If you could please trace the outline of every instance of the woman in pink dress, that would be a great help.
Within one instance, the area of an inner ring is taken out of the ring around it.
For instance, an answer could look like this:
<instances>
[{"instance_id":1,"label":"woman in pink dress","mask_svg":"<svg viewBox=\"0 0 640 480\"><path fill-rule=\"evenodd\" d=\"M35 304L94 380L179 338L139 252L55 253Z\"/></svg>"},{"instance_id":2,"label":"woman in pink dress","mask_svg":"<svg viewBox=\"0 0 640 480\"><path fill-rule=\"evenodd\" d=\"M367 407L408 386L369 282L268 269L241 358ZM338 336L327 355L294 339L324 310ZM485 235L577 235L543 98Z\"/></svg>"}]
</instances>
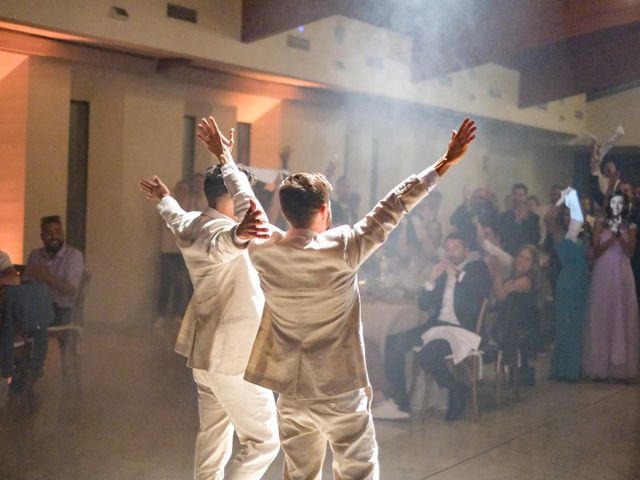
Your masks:
<instances>
[{"instance_id":1,"label":"woman in pink dress","mask_svg":"<svg viewBox=\"0 0 640 480\"><path fill-rule=\"evenodd\" d=\"M631 268L630 259L635 249L637 226L629 221L629 203L623 192L615 191L609 198L605 216L596 222L593 241L596 258L593 270L583 355L583 374L587 377L598 379L630 379L638 375L638 361L640 320L633 273Z\"/></svg>"}]
</instances>

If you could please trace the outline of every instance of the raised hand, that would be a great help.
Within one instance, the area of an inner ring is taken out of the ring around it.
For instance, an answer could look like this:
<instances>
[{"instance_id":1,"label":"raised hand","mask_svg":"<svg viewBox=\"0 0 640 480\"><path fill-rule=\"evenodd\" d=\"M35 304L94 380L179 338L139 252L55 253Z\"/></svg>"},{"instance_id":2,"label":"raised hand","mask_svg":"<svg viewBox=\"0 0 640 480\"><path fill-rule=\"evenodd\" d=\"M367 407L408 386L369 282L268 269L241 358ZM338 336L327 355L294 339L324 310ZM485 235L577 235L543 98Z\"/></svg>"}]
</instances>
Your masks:
<instances>
[{"instance_id":1,"label":"raised hand","mask_svg":"<svg viewBox=\"0 0 640 480\"><path fill-rule=\"evenodd\" d=\"M158 202L165 196L169 196L170 192L169 188L162 182L158 176L154 176L152 180L140 179L138 183L140 190L145 193L147 199L154 200Z\"/></svg>"},{"instance_id":2,"label":"raised hand","mask_svg":"<svg viewBox=\"0 0 640 480\"><path fill-rule=\"evenodd\" d=\"M446 155L447 160L452 164L456 163L463 157L467 150L469 145L475 138L476 125L474 121L467 118L463 122L459 128L458 131L454 130L451 137Z\"/></svg>"},{"instance_id":3,"label":"raised hand","mask_svg":"<svg viewBox=\"0 0 640 480\"><path fill-rule=\"evenodd\" d=\"M240 222L236 228L236 236L240 239L246 241L256 238L266 239L270 237L269 230L265 225L263 213L257 208L257 205L254 199L249 199L249 208L241 222Z\"/></svg>"},{"instance_id":4,"label":"raised hand","mask_svg":"<svg viewBox=\"0 0 640 480\"><path fill-rule=\"evenodd\" d=\"M444 156L436 165L436 171L441 177L452 166L459 162L465 154L469 145L475 138L476 125L474 121L467 118L462 123L457 131L453 130L446 154Z\"/></svg>"},{"instance_id":5,"label":"raised hand","mask_svg":"<svg viewBox=\"0 0 640 480\"><path fill-rule=\"evenodd\" d=\"M232 127L229 132L229 138L227 139L221 132L213 116L209 116L208 118L202 118L198 125L196 136L212 154L222 162L221 156L232 151L235 141L235 131Z\"/></svg>"}]
</instances>

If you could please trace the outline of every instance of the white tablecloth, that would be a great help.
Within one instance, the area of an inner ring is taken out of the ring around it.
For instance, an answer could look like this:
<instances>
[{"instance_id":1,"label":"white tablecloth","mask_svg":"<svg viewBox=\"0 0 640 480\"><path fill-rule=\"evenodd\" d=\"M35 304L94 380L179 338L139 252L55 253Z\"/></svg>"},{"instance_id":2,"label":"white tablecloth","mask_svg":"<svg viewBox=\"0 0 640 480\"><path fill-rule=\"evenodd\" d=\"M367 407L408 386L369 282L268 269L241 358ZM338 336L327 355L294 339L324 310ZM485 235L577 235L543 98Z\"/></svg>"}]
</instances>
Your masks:
<instances>
[{"instance_id":1,"label":"white tablecloth","mask_svg":"<svg viewBox=\"0 0 640 480\"><path fill-rule=\"evenodd\" d=\"M361 314L363 325L363 332L364 338L370 340L381 348L380 356L384 360L384 350L386 337L389 335L403 332L418 326L427 321L427 314L419 309L416 303L410 303L394 304L382 302L370 302L364 301L362 305Z\"/></svg>"}]
</instances>

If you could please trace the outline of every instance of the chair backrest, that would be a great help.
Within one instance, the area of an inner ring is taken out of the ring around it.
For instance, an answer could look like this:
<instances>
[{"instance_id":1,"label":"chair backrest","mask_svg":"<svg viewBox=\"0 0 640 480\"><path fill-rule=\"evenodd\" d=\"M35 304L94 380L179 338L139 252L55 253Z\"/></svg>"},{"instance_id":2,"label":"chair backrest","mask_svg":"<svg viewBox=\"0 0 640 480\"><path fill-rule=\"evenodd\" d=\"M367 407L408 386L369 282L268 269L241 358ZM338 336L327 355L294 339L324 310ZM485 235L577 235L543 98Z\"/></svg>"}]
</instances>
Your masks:
<instances>
[{"instance_id":1,"label":"chair backrest","mask_svg":"<svg viewBox=\"0 0 640 480\"><path fill-rule=\"evenodd\" d=\"M77 325L83 325L83 315L84 305L86 297L91 281L91 275L86 269L83 273L76 300L72 315L73 315L72 322L70 323Z\"/></svg>"},{"instance_id":2,"label":"chair backrest","mask_svg":"<svg viewBox=\"0 0 640 480\"><path fill-rule=\"evenodd\" d=\"M475 333L479 335L481 335L482 328L483 324L488 308L489 304L489 300L488 298L484 298L482 303L481 306L477 320L476 325Z\"/></svg>"}]
</instances>

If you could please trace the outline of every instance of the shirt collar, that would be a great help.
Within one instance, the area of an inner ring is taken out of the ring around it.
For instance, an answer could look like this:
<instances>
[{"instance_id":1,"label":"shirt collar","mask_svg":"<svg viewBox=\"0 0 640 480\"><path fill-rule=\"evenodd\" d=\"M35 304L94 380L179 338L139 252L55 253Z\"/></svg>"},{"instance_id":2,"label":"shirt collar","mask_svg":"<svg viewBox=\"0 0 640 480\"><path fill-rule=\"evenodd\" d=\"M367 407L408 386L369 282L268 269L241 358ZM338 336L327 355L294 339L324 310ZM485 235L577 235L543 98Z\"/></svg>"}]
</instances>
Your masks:
<instances>
[{"instance_id":1,"label":"shirt collar","mask_svg":"<svg viewBox=\"0 0 640 480\"><path fill-rule=\"evenodd\" d=\"M206 216L213 219L227 219L235 222L235 220L222 213L215 209L211 207L207 207L202 213L202 215Z\"/></svg>"},{"instance_id":2,"label":"shirt collar","mask_svg":"<svg viewBox=\"0 0 640 480\"><path fill-rule=\"evenodd\" d=\"M286 236L291 238L294 237L298 237L311 238L315 237L320 234L320 233L310 229L296 228L292 228L287 231Z\"/></svg>"}]
</instances>

